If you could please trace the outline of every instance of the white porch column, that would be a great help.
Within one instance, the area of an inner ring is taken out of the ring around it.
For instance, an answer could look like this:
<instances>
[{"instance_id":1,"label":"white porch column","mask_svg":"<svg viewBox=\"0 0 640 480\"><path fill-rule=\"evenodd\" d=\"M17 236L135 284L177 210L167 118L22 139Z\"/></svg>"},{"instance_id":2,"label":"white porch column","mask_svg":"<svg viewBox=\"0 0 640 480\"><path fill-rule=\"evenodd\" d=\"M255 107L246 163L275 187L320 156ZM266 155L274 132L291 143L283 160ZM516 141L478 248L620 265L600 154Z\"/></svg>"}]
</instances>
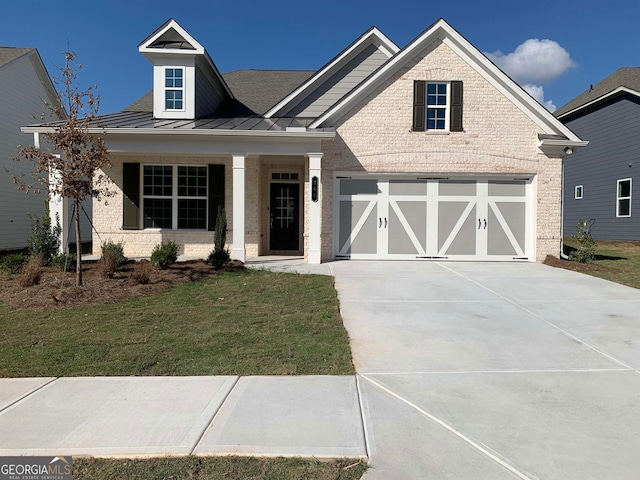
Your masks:
<instances>
[{"instance_id":1,"label":"white porch column","mask_svg":"<svg viewBox=\"0 0 640 480\"><path fill-rule=\"evenodd\" d=\"M322 153L308 153L309 163L309 198L306 199L309 205L309 217L308 221L309 235L309 242L308 263L313 264L321 264L321 229L322 211L321 204L322 200L321 195L322 190L321 179L321 167Z\"/></svg>"},{"instance_id":2,"label":"white porch column","mask_svg":"<svg viewBox=\"0 0 640 480\"><path fill-rule=\"evenodd\" d=\"M62 229L61 233L60 242L59 253L66 253L68 249L69 235L69 201L59 195L55 195L51 194L49 198L49 214L51 221L51 225L55 228L57 219L59 220ZM49 183L51 187L51 191L61 181L59 172L51 170L49 173Z\"/></svg>"},{"instance_id":3,"label":"white porch column","mask_svg":"<svg viewBox=\"0 0 640 480\"><path fill-rule=\"evenodd\" d=\"M233 233L232 258L245 262L246 260L245 237L245 155L233 155L233 193L232 197L233 205Z\"/></svg>"}]
</instances>

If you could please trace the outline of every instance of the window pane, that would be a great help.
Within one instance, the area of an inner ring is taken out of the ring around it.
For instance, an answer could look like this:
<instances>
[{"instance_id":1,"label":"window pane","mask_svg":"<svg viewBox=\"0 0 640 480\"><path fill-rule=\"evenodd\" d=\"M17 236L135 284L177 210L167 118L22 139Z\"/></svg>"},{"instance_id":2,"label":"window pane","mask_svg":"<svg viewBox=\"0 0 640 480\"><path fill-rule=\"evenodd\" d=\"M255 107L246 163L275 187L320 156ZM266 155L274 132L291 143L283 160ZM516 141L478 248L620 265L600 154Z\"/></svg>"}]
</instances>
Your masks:
<instances>
[{"instance_id":1,"label":"window pane","mask_svg":"<svg viewBox=\"0 0 640 480\"><path fill-rule=\"evenodd\" d=\"M618 215L621 216L630 216L630 199L624 199L618 201Z\"/></svg>"},{"instance_id":2,"label":"window pane","mask_svg":"<svg viewBox=\"0 0 640 480\"><path fill-rule=\"evenodd\" d=\"M183 229L206 229L206 199L180 199L178 202L178 228Z\"/></svg>"},{"instance_id":3,"label":"window pane","mask_svg":"<svg viewBox=\"0 0 640 480\"><path fill-rule=\"evenodd\" d=\"M172 196L172 166L162 166L144 165L143 170L143 195L148 196Z\"/></svg>"},{"instance_id":4,"label":"window pane","mask_svg":"<svg viewBox=\"0 0 640 480\"><path fill-rule=\"evenodd\" d=\"M430 83L428 84L427 85L427 93L430 95L432 95L436 93L436 84Z\"/></svg>"},{"instance_id":5,"label":"window pane","mask_svg":"<svg viewBox=\"0 0 640 480\"><path fill-rule=\"evenodd\" d=\"M427 130L445 130L445 120L446 110L441 108L428 108L427 111Z\"/></svg>"},{"instance_id":6,"label":"window pane","mask_svg":"<svg viewBox=\"0 0 640 480\"><path fill-rule=\"evenodd\" d=\"M446 84L437 84L437 89L439 94L444 95L446 94Z\"/></svg>"},{"instance_id":7,"label":"window pane","mask_svg":"<svg viewBox=\"0 0 640 480\"><path fill-rule=\"evenodd\" d=\"M178 196L191 196L206 197L207 191L206 192L207 169L205 166L178 166Z\"/></svg>"},{"instance_id":8,"label":"window pane","mask_svg":"<svg viewBox=\"0 0 640 480\"><path fill-rule=\"evenodd\" d=\"M148 199L144 198L144 208L143 212L144 218L144 228L172 228L172 216L171 199Z\"/></svg>"},{"instance_id":9,"label":"window pane","mask_svg":"<svg viewBox=\"0 0 640 480\"><path fill-rule=\"evenodd\" d=\"M630 197L631 195L631 182L630 180L626 180L624 181L620 181L618 184L618 197Z\"/></svg>"},{"instance_id":10,"label":"window pane","mask_svg":"<svg viewBox=\"0 0 640 480\"><path fill-rule=\"evenodd\" d=\"M179 69L174 69L173 72L175 78L177 78L182 79L183 75L183 71L180 67Z\"/></svg>"}]
</instances>

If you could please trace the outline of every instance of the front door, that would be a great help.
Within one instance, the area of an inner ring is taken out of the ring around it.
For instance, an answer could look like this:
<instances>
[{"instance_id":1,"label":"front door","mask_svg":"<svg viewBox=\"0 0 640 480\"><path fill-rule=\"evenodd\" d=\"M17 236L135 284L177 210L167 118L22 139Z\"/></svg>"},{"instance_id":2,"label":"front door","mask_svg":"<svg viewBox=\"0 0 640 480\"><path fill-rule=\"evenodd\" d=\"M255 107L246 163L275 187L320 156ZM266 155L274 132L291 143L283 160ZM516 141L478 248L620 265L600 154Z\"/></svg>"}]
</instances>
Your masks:
<instances>
[{"instance_id":1,"label":"front door","mask_svg":"<svg viewBox=\"0 0 640 480\"><path fill-rule=\"evenodd\" d=\"M270 250L275 251L299 251L299 184L295 183L271 183L270 188Z\"/></svg>"}]
</instances>

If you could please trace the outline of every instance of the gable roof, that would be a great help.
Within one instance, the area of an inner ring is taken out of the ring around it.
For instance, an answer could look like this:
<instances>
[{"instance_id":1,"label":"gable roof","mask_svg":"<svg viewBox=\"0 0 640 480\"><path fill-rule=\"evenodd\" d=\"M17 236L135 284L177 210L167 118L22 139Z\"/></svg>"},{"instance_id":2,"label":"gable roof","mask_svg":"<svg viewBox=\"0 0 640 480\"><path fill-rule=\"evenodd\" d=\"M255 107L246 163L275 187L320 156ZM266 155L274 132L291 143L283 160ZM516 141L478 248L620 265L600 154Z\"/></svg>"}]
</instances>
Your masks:
<instances>
[{"instance_id":1,"label":"gable roof","mask_svg":"<svg viewBox=\"0 0 640 480\"><path fill-rule=\"evenodd\" d=\"M380 49L389 59L400 50L399 47L374 26L372 26L359 37L302 84L281 100L265 113L266 118L280 114L286 109L285 113L298 103L308 96L313 90L324 83L335 72L344 65L359 52L369 45L374 45Z\"/></svg>"},{"instance_id":2,"label":"gable roof","mask_svg":"<svg viewBox=\"0 0 640 480\"><path fill-rule=\"evenodd\" d=\"M1 67L26 54L34 50L34 48L28 48L6 47L0 47L0 67Z\"/></svg>"},{"instance_id":3,"label":"gable roof","mask_svg":"<svg viewBox=\"0 0 640 480\"><path fill-rule=\"evenodd\" d=\"M626 92L640 97L640 67L623 67L591 87L587 90L555 111L554 115L559 118L574 114L594 104L605 100L617 94Z\"/></svg>"},{"instance_id":4,"label":"gable roof","mask_svg":"<svg viewBox=\"0 0 640 480\"><path fill-rule=\"evenodd\" d=\"M255 114L262 115L272 106L312 75L315 71L273 70L238 70L222 74L222 76L232 92L236 100L233 105L224 105L222 110L229 115L240 114L251 115ZM153 90L146 94L122 110L124 112L153 112Z\"/></svg>"},{"instance_id":5,"label":"gable roof","mask_svg":"<svg viewBox=\"0 0 640 480\"><path fill-rule=\"evenodd\" d=\"M217 67L204 47L198 42L183 28L173 19L171 18L141 42L138 46L138 50L153 63L153 59L160 55L166 54L177 55L188 55L196 57L196 61L204 68L208 68L215 79L220 84L227 95L231 98L234 98L228 86L222 77Z\"/></svg>"},{"instance_id":6,"label":"gable roof","mask_svg":"<svg viewBox=\"0 0 640 480\"><path fill-rule=\"evenodd\" d=\"M548 135L560 135L565 138L564 144L571 143L582 144L581 140L539 103L503 72L458 32L441 18L412 41L387 62L328 110L310 124L310 128L326 126L330 125L352 108L409 62L420 52L435 41L440 40L454 51L483 77L510 100L526 115ZM541 139L542 146L550 143L548 139ZM560 139L553 139L554 146Z\"/></svg>"}]
</instances>

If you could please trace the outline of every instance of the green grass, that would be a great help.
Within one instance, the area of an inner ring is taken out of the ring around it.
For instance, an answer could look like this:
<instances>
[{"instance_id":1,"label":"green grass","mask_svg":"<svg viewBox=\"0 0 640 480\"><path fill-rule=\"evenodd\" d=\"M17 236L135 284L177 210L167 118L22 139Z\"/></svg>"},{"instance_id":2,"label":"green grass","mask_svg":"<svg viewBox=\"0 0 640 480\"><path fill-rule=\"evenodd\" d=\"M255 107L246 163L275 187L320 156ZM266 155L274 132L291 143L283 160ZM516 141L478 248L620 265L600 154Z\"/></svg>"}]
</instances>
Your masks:
<instances>
[{"instance_id":1,"label":"green grass","mask_svg":"<svg viewBox=\"0 0 640 480\"><path fill-rule=\"evenodd\" d=\"M268 458L218 457L190 457L183 457L134 460L122 459L96 459L75 457L73 461L73 478L77 480L89 479L94 480L112 479L125 480L151 480L164 479L179 480L183 479L196 480L267 480L352 480L359 479L367 469L366 464L361 461L348 459L326 462L295 458Z\"/></svg>"},{"instance_id":2,"label":"green grass","mask_svg":"<svg viewBox=\"0 0 640 480\"><path fill-rule=\"evenodd\" d=\"M636 288L640 288L640 242L612 241L605 241L601 240L597 242L596 257L594 262L592 263L596 268L586 270L584 273ZM571 239L565 239L565 252L569 253L571 249L575 246L575 242Z\"/></svg>"},{"instance_id":3,"label":"green grass","mask_svg":"<svg viewBox=\"0 0 640 480\"><path fill-rule=\"evenodd\" d=\"M176 286L162 295L137 298L115 304L63 309L48 313L0 306L0 377L55 376L152 375L273 375L354 374L348 338L339 313L337 296L332 277L245 270L220 274L213 279Z\"/></svg>"}]
</instances>

